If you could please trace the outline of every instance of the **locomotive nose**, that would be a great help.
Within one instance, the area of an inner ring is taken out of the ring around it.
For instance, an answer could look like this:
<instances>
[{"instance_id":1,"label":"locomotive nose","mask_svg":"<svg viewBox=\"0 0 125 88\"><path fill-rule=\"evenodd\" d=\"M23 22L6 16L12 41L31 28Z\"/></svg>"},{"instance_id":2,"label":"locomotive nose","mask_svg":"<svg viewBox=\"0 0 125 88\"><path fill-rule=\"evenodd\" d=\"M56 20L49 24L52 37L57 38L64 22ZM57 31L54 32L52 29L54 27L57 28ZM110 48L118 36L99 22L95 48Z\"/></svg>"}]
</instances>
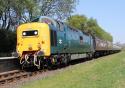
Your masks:
<instances>
[{"instance_id":1,"label":"locomotive nose","mask_svg":"<svg viewBox=\"0 0 125 88\"><path fill-rule=\"evenodd\" d=\"M30 44L28 45L28 49L29 51L34 50L38 50L36 51L41 50L41 45L42 44L38 43L37 43L36 47L37 45L36 49L34 48L32 44Z\"/></svg>"},{"instance_id":2,"label":"locomotive nose","mask_svg":"<svg viewBox=\"0 0 125 88\"><path fill-rule=\"evenodd\" d=\"M18 27L17 32L17 36L18 34L17 39L17 51L19 51L20 55L24 54L22 53L26 51L27 52L29 52L34 51L32 52L44 50L44 55L49 56L51 51L50 50L50 30L48 25L44 23L39 23L35 22L37 23L30 23L24 24Z\"/></svg>"}]
</instances>

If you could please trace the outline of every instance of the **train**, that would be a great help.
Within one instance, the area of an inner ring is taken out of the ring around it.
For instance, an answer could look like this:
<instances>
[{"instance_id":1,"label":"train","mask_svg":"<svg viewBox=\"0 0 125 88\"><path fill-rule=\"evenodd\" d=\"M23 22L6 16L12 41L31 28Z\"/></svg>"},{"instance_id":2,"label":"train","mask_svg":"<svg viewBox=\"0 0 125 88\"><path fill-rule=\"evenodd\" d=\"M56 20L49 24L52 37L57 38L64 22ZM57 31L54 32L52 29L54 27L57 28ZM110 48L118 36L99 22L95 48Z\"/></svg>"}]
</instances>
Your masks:
<instances>
[{"instance_id":1,"label":"train","mask_svg":"<svg viewBox=\"0 0 125 88\"><path fill-rule=\"evenodd\" d=\"M71 27L65 23L51 18L52 17L43 16L41 16L33 20L29 23L25 23L21 25L17 28L17 44L16 49L18 56L20 64L23 68L26 67L36 67L39 69L46 66L46 67L50 67L56 65L64 64L66 65L72 60L85 57L89 59L96 57L113 53L118 52L121 50L120 47L116 46L113 46L113 43L109 41L103 40L90 34L80 30Z\"/></svg>"}]
</instances>

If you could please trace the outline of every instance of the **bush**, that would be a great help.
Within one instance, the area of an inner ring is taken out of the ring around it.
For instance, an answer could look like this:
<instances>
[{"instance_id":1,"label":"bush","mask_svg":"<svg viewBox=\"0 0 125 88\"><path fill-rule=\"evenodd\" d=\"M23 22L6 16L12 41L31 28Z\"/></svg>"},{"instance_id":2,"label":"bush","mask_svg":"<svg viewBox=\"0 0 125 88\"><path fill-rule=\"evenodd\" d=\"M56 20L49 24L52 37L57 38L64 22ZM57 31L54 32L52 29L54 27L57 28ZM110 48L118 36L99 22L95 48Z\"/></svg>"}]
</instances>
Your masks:
<instances>
[{"instance_id":1,"label":"bush","mask_svg":"<svg viewBox=\"0 0 125 88\"><path fill-rule=\"evenodd\" d=\"M3 54L0 54L1 56L5 54L2 53L11 53L11 52L15 51L16 47L16 33L12 31L1 29L0 32L0 53L1 53Z\"/></svg>"}]
</instances>

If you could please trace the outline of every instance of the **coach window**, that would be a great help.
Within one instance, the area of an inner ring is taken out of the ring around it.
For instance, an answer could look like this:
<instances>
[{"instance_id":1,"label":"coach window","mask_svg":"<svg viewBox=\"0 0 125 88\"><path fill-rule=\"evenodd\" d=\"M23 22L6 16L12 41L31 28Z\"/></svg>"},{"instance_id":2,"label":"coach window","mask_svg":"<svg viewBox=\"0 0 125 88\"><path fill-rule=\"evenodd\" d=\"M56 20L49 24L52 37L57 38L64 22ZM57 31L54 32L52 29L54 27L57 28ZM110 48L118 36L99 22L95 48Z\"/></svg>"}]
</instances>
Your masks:
<instances>
[{"instance_id":1,"label":"coach window","mask_svg":"<svg viewBox=\"0 0 125 88\"><path fill-rule=\"evenodd\" d=\"M80 38L80 44L83 44L83 37L82 36L78 37Z\"/></svg>"}]
</instances>

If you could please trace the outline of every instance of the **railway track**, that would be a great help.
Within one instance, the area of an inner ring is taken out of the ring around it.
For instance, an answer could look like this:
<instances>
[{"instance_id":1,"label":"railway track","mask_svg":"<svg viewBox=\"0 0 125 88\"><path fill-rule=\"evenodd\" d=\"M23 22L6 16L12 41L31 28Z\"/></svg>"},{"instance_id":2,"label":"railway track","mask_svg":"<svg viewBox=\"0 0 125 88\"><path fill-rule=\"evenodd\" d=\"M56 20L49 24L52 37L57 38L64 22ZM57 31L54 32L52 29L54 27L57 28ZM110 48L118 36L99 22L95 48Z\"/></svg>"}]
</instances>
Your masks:
<instances>
[{"instance_id":1,"label":"railway track","mask_svg":"<svg viewBox=\"0 0 125 88\"><path fill-rule=\"evenodd\" d=\"M3 72L5 73L0 73L0 86L3 85L8 84L6 83L11 83L17 80L21 80L21 79L30 77L38 74L43 72L43 70L36 71L32 72L28 72L21 70L12 70L14 71Z\"/></svg>"}]
</instances>

